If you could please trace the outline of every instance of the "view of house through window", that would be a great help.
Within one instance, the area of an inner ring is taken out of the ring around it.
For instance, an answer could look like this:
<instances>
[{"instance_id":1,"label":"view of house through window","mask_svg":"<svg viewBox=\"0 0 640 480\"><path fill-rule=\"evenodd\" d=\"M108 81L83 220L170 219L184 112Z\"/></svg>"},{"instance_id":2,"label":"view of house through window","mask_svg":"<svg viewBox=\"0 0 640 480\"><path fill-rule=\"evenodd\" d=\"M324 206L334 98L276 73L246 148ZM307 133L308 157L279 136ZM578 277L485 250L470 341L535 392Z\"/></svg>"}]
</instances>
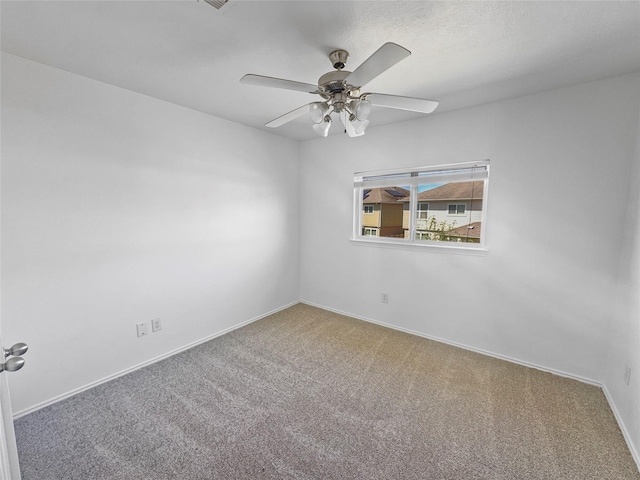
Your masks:
<instances>
[{"instance_id":1,"label":"view of house through window","mask_svg":"<svg viewBox=\"0 0 640 480\"><path fill-rule=\"evenodd\" d=\"M377 188L367 189L363 190L363 208L362 223L363 235L374 235L367 232L375 230L376 234L373 236L403 238L404 236L404 231L401 219L403 215L403 199L408 199L411 191L407 188L391 186L392 187ZM367 213L372 211L373 215Z\"/></svg>"},{"instance_id":2,"label":"view of house through window","mask_svg":"<svg viewBox=\"0 0 640 480\"><path fill-rule=\"evenodd\" d=\"M483 230L485 211L485 200L488 184L489 161L397 171L362 173L354 175L354 200L356 211L354 215L354 238L376 239L411 244L439 244L443 243L473 244L477 247L484 243Z\"/></svg>"}]
</instances>

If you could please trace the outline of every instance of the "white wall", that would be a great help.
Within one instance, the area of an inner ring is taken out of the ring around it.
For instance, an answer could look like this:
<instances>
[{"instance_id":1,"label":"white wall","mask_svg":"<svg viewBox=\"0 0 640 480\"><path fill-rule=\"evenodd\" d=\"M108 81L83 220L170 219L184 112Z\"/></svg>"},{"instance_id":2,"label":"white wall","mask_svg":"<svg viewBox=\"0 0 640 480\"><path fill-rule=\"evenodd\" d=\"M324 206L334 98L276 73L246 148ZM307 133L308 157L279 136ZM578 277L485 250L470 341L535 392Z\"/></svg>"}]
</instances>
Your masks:
<instances>
[{"instance_id":1,"label":"white wall","mask_svg":"<svg viewBox=\"0 0 640 480\"><path fill-rule=\"evenodd\" d=\"M634 338L623 345L608 344L614 304L634 147L638 132L639 76L634 74L424 118L420 120L370 129L365 137L350 139L343 135L302 143L301 151L301 297L303 301L470 347L592 381L607 383L611 375L607 362L610 350L618 348L619 361L637 366L637 315ZM489 250L487 254L461 254L355 245L349 241L352 230L352 184L353 172L487 159L491 160L486 239ZM638 389L616 392L616 399L626 398L623 421L633 425L637 444L637 421ZM380 292L389 293L389 304L380 304ZM625 373L616 367L616 379ZM375 111L370 120L375 126Z\"/></svg>"},{"instance_id":2,"label":"white wall","mask_svg":"<svg viewBox=\"0 0 640 480\"><path fill-rule=\"evenodd\" d=\"M640 124L636 140L635 161L629 178L631 186L627 203L627 213L623 230L618 283L618 292L612 313L608 336L609 352L605 382L609 397L616 409L619 416L625 419L624 425L635 446L635 456L640 462ZM626 383L625 372L626 368L631 368L630 384Z\"/></svg>"},{"instance_id":3,"label":"white wall","mask_svg":"<svg viewBox=\"0 0 640 480\"><path fill-rule=\"evenodd\" d=\"M11 377L13 405L19 412L299 300L298 143L15 57L2 54L2 316L4 340L29 343L25 369ZM137 339L135 323L161 317L164 330Z\"/></svg>"}]
</instances>

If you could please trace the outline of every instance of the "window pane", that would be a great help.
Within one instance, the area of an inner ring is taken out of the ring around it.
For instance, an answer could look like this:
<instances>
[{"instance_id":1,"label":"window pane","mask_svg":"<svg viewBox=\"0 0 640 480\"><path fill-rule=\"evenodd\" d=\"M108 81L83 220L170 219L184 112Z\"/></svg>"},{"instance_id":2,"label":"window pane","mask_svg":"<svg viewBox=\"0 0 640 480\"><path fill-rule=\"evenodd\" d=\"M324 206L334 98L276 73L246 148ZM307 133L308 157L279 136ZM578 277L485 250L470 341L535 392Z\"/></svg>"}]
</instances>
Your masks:
<instances>
[{"instance_id":1,"label":"window pane","mask_svg":"<svg viewBox=\"0 0 640 480\"><path fill-rule=\"evenodd\" d=\"M435 184L418 185L418 202L415 239L448 242L456 242L479 243L481 239L481 228L483 203L484 181L471 181L467 182L451 182ZM423 200L428 200L428 208L426 218L422 215L423 211L421 205L427 205Z\"/></svg>"},{"instance_id":2,"label":"window pane","mask_svg":"<svg viewBox=\"0 0 640 480\"><path fill-rule=\"evenodd\" d=\"M363 190L363 210L362 219L363 235L372 235L366 233L366 228L375 229L375 235L380 237L403 238L405 234L403 226L404 221L404 217L403 213L405 205L409 206L410 189L397 186L391 186L387 187L369 188Z\"/></svg>"},{"instance_id":3,"label":"window pane","mask_svg":"<svg viewBox=\"0 0 640 480\"><path fill-rule=\"evenodd\" d=\"M425 220L428 219L428 203L418 203L417 206L417 219L421 220Z\"/></svg>"},{"instance_id":4,"label":"window pane","mask_svg":"<svg viewBox=\"0 0 640 480\"><path fill-rule=\"evenodd\" d=\"M465 213L465 209L466 205L464 204L449 204L448 211L449 215L460 215Z\"/></svg>"}]
</instances>

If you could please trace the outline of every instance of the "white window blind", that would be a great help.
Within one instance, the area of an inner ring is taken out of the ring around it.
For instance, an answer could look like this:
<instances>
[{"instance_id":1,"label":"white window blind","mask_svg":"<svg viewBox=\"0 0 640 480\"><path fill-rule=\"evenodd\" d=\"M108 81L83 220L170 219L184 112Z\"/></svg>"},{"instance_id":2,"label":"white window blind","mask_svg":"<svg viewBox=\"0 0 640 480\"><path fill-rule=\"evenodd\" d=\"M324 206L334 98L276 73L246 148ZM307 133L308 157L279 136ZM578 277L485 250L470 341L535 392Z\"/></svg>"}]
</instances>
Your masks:
<instances>
[{"instance_id":1,"label":"white window blind","mask_svg":"<svg viewBox=\"0 0 640 480\"><path fill-rule=\"evenodd\" d=\"M365 188L391 186L407 186L431 183L437 183L480 180L488 179L489 161L484 159L483 161L464 163L452 165L436 167L422 167L409 171L405 170L377 172L359 172L354 175L354 187L361 187Z\"/></svg>"}]
</instances>

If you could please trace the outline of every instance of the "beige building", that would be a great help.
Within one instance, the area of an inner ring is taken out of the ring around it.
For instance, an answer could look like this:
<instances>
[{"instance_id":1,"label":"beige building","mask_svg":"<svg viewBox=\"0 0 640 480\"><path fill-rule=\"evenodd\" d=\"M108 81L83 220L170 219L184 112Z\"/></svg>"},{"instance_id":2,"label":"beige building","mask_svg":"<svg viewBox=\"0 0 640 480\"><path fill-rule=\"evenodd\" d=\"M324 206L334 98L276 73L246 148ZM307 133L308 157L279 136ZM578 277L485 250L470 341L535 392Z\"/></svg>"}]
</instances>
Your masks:
<instances>
[{"instance_id":1,"label":"beige building","mask_svg":"<svg viewBox=\"0 0 640 480\"><path fill-rule=\"evenodd\" d=\"M405 197L408 205L410 191L400 187L381 187L379 188L365 189L363 193L362 230L362 235L367 236L392 237L404 237L403 222L403 205L402 201Z\"/></svg>"}]
</instances>

